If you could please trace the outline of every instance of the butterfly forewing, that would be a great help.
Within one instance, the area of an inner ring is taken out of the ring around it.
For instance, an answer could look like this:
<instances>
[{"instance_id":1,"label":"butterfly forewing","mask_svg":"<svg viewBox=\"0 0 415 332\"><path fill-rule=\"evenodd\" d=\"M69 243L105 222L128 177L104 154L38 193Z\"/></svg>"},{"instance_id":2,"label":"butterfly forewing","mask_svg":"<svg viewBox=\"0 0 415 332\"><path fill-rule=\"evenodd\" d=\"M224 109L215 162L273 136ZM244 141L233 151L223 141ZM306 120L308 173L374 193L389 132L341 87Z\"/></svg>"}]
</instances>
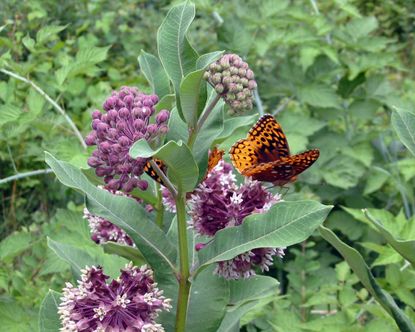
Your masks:
<instances>
[{"instance_id":1,"label":"butterfly forewing","mask_svg":"<svg viewBox=\"0 0 415 332\"><path fill-rule=\"evenodd\" d=\"M259 162L267 162L276 160L282 157L285 157L290 155L288 142L282 129L278 122L270 115L263 115L251 129L248 134L247 140L254 142L260 152L258 158Z\"/></svg>"}]
</instances>

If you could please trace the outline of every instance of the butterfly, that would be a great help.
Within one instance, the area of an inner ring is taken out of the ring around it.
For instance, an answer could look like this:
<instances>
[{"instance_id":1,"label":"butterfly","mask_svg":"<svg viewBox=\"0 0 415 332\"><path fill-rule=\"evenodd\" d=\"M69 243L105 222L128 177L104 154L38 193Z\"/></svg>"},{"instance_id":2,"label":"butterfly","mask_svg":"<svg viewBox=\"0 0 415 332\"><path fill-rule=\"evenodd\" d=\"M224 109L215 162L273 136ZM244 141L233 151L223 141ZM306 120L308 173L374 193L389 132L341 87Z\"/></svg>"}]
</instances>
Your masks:
<instances>
[{"instance_id":1,"label":"butterfly","mask_svg":"<svg viewBox=\"0 0 415 332\"><path fill-rule=\"evenodd\" d=\"M209 154L207 170L203 180L207 177L208 173L217 165L222 158L224 154L224 150L220 150L216 147L214 147ZM147 162L144 168L144 171L154 180L159 183L163 185L163 181L158 175L154 169L151 165L150 162ZM164 173L166 174L167 168L167 167L163 162L162 160L156 158L152 158L155 162L163 172Z\"/></svg>"},{"instance_id":2,"label":"butterfly","mask_svg":"<svg viewBox=\"0 0 415 332\"><path fill-rule=\"evenodd\" d=\"M229 152L234 167L243 175L259 181L271 182L275 185L279 186L283 186L288 183L296 180L298 175L310 167L319 158L319 150L315 149L304 152L300 154L291 155L286 137L277 121L270 115L263 115L249 131L247 138L239 140L232 146Z\"/></svg>"}]
</instances>

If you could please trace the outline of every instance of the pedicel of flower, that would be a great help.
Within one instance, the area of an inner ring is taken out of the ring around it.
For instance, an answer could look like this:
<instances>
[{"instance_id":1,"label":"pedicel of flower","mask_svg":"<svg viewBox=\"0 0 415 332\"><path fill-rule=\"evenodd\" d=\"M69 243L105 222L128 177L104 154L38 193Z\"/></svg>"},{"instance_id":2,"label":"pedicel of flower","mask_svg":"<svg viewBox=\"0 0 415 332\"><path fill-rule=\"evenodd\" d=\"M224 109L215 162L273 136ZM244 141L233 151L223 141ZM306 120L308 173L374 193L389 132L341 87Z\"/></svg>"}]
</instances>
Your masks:
<instances>
[{"instance_id":1,"label":"pedicel of flower","mask_svg":"<svg viewBox=\"0 0 415 332\"><path fill-rule=\"evenodd\" d=\"M104 104L104 114L97 110L93 112L92 130L85 139L86 144L90 146L96 145L96 149L88 160L88 164L95 169L97 176L103 177L107 188L111 190L122 190L130 193L135 187L145 191L149 184L140 178L144 171L143 169L148 159L144 158L133 159L129 155L129 150L133 143L140 139L145 139L151 143L157 140L168 131L167 123L170 113L166 110L160 110L155 119L155 123L151 123L151 117L155 112L155 106L158 101L157 95L147 95L132 87L123 87L118 91L114 91Z\"/></svg>"},{"instance_id":2,"label":"pedicel of flower","mask_svg":"<svg viewBox=\"0 0 415 332\"><path fill-rule=\"evenodd\" d=\"M153 279L153 271L145 266L140 267L134 267L131 263L126 265L118 279L107 282L108 276L104 274L101 267L88 267L82 271L81 279L76 286L66 283L58 310L62 326L60 331L76 331L80 332L99 331L127 331L131 332L148 331L164 332L163 327L155 321L162 310L168 311L171 309L170 300L162 296L163 291L159 290Z\"/></svg>"}]
</instances>

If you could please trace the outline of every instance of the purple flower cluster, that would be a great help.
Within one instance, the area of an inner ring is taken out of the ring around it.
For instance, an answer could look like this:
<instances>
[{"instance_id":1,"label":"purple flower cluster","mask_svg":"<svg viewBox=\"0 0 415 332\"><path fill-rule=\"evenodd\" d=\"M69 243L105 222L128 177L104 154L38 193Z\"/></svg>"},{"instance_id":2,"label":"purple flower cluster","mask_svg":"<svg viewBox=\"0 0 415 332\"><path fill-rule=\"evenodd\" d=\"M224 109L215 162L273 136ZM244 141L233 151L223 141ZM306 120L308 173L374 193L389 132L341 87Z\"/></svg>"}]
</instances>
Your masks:
<instances>
[{"instance_id":1,"label":"purple flower cluster","mask_svg":"<svg viewBox=\"0 0 415 332\"><path fill-rule=\"evenodd\" d=\"M213 237L217 231L227 227L240 226L243 222L244 218L253 213L261 213L266 211L274 204L280 201L280 195L274 195L264 189L260 182L248 180L245 184L238 186L230 164L221 161L212 171L204 182L200 184L193 194L190 201L191 209L189 213L192 219L191 224L198 234ZM263 271L269 269L275 255L282 257L284 253L283 248L258 248L239 255L228 261L219 262L215 272L220 275L228 279L246 278L255 274L254 268L258 267ZM203 244L197 244L197 249L203 248Z\"/></svg>"},{"instance_id":2,"label":"purple flower cluster","mask_svg":"<svg viewBox=\"0 0 415 332\"><path fill-rule=\"evenodd\" d=\"M237 54L225 54L218 60L210 65L205 73L204 77L214 88L216 92L222 96L224 100L231 108L231 113L240 113L246 110L252 109L253 103L252 91L257 87L253 71L249 68L248 64L241 59Z\"/></svg>"},{"instance_id":3,"label":"purple flower cluster","mask_svg":"<svg viewBox=\"0 0 415 332\"><path fill-rule=\"evenodd\" d=\"M149 184L140 178L144 171L144 167L149 159L143 158L132 159L129 155L129 150L133 143L140 139L145 139L150 142L154 141L161 135L167 133L168 129L167 122L169 118L169 112L165 110L160 111L155 118L155 123L151 123L151 116L156 112L154 107L158 100L157 95L147 95L132 87L123 87L118 91L114 91L110 97L106 100L103 106L105 112L94 111L92 115L92 130L85 139L87 145L96 145L96 149L88 160L88 164L95 169L97 176L103 177L107 188L111 190L122 190L129 193L135 188L145 190Z\"/></svg>"},{"instance_id":4,"label":"purple flower cluster","mask_svg":"<svg viewBox=\"0 0 415 332\"><path fill-rule=\"evenodd\" d=\"M101 267L93 267L83 270L77 288L70 283L66 283L58 310L62 326L61 331L75 331L79 332L100 331L104 332L111 331L128 331L132 332L147 331L159 332L164 331L163 327L155 322L159 312L171 309L170 300L162 296L163 291L159 290L153 279L153 272L145 266L135 267L130 263L122 270L119 278L108 283L106 281L109 277L104 274Z\"/></svg>"}]
</instances>

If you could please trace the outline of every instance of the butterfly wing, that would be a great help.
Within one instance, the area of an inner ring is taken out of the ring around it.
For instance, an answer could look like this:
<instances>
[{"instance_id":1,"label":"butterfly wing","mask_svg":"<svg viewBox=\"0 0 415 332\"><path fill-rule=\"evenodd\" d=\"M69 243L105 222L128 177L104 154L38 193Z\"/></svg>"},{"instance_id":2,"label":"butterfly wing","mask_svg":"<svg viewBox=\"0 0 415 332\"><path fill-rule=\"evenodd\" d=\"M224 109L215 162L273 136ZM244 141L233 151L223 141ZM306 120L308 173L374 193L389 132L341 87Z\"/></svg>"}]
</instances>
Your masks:
<instances>
[{"instance_id":1,"label":"butterfly wing","mask_svg":"<svg viewBox=\"0 0 415 332\"><path fill-rule=\"evenodd\" d=\"M288 142L284 133L279 123L270 115L268 114L261 117L257 122L250 130L248 134L247 140L252 141L257 147L259 155L257 160L261 163L273 161L280 159L282 157L288 157L290 154Z\"/></svg>"},{"instance_id":2,"label":"butterfly wing","mask_svg":"<svg viewBox=\"0 0 415 332\"><path fill-rule=\"evenodd\" d=\"M207 174L212 171L212 170L219 162L223 157L224 153L224 151L222 150L220 150L215 146L211 151L209 155L207 172L205 176L206 179Z\"/></svg>"},{"instance_id":3,"label":"butterfly wing","mask_svg":"<svg viewBox=\"0 0 415 332\"><path fill-rule=\"evenodd\" d=\"M148 161L144 167L144 170L151 178L157 182L162 185L164 185L163 181L158 175L154 169L151 165ZM153 159L155 162L163 172L164 173L166 174L167 168L167 167L163 162L162 160L155 158Z\"/></svg>"},{"instance_id":4,"label":"butterfly wing","mask_svg":"<svg viewBox=\"0 0 415 332\"><path fill-rule=\"evenodd\" d=\"M315 149L314 150L310 150L303 153L287 157L283 157L276 161L265 163L261 163L250 167L244 170L243 175L252 177L254 180L270 182L280 186L284 185L295 180L298 175L310 167L319 157L319 150Z\"/></svg>"},{"instance_id":5,"label":"butterfly wing","mask_svg":"<svg viewBox=\"0 0 415 332\"><path fill-rule=\"evenodd\" d=\"M231 148L229 153L233 164L238 171L243 174L245 170L256 165L270 162L278 160L283 157L287 157L290 155L288 143L286 137L277 121L270 115L263 115L250 130L246 139L238 140Z\"/></svg>"}]
</instances>

